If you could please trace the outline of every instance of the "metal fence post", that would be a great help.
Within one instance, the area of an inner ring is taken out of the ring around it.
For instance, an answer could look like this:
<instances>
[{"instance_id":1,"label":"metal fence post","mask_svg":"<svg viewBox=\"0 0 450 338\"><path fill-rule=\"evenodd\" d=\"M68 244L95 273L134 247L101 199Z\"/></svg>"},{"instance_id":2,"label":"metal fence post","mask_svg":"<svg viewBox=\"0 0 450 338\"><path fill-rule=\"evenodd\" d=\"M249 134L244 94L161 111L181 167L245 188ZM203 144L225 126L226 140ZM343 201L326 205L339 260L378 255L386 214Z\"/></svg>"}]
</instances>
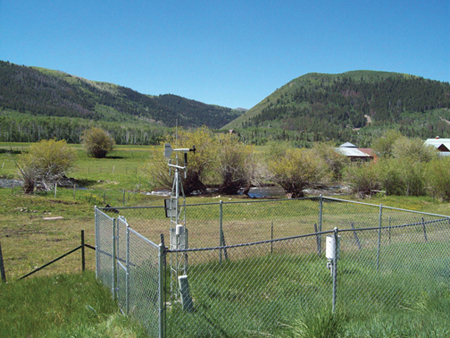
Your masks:
<instances>
[{"instance_id":1,"label":"metal fence post","mask_svg":"<svg viewBox=\"0 0 450 338\"><path fill-rule=\"evenodd\" d=\"M99 234L98 213L98 209L96 205L94 208L95 222L95 269L96 279L100 278L99 277L99 271L100 267L99 262L99 245L100 241Z\"/></svg>"},{"instance_id":2,"label":"metal fence post","mask_svg":"<svg viewBox=\"0 0 450 338\"><path fill-rule=\"evenodd\" d=\"M270 251L272 255L273 252L273 238L274 240L273 231L273 220L271 223L271 240L270 244L271 248Z\"/></svg>"},{"instance_id":3,"label":"metal fence post","mask_svg":"<svg viewBox=\"0 0 450 338\"><path fill-rule=\"evenodd\" d=\"M333 287L332 306L332 311L334 314L336 306L337 286L337 263L339 255L338 229L336 226L334 229L334 244L335 242L334 249L334 257L332 262L333 282Z\"/></svg>"},{"instance_id":4,"label":"metal fence post","mask_svg":"<svg viewBox=\"0 0 450 338\"><path fill-rule=\"evenodd\" d=\"M3 283L6 283L6 276L4 266L2 251L1 246L1 242L0 244L0 270L1 278Z\"/></svg>"},{"instance_id":5,"label":"metal fence post","mask_svg":"<svg viewBox=\"0 0 450 338\"><path fill-rule=\"evenodd\" d=\"M391 216L389 216L389 225L388 230L389 246L391 243Z\"/></svg>"},{"instance_id":6,"label":"metal fence post","mask_svg":"<svg viewBox=\"0 0 450 338\"><path fill-rule=\"evenodd\" d=\"M116 275L117 271L116 252L116 218L113 218L112 240L112 288L112 292L114 300L116 300Z\"/></svg>"},{"instance_id":7,"label":"metal fence post","mask_svg":"<svg viewBox=\"0 0 450 338\"><path fill-rule=\"evenodd\" d=\"M85 270L85 245L84 230L81 230L81 247L82 265L82 272L86 271Z\"/></svg>"},{"instance_id":8,"label":"metal fence post","mask_svg":"<svg viewBox=\"0 0 450 338\"><path fill-rule=\"evenodd\" d=\"M318 223L319 229L318 229L321 234L322 230L323 214L323 201L322 194L320 194L319 197L319 218ZM317 238L318 250L318 255L321 256L321 240L322 236L320 235L319 234Z\"/></svg>"},{"instance_id":9,"label":"metal fence post","mask_svg":"<svg viewBox=\"0 0 450 338\"><path fill-rule=\"evenodd\" d=\"M126 288L126 313L128 316L129 312L129 303L130 305L129 296L129 285L130 257L130 235L129 226L127 222L126 225L126 282L125 280Z\"/></svg>"},{"instance_id":10,"label":"metal fence post","mask_svg":"<svg viewBox=\"0 0 450 338\"><path fill-rule=\"evenodd\" d=\"M424 218L422 216L422 224L424 236L425 241L427 242L427 236L425 224Z\"/></svg>"},{"instance_id":11,"label":"metal fence post","mask_svg":"<svg viewBox=\"0 0 450 338\"><path fill-rule=\"evenodd\" d=\"M382 204L380 204L379 217L379 222L378 235L377 252L377 271L379 268L380 250L381 244L381 236L382 218Z\"/></svg>"},{"instance_id":12,"label":"metal fence post","mask_svg":"<svg viewBox=\"0 0 450 338\"><path fill-rule=\"evenodd\" d=\"M222 253L223 239L224 238L223 233L223 222L223 202L224 201L220 200L219 207L219 248L220 246L219 253L219 263L222 263Z\"/></svg>"},{"instance_id":13,"label":"metal fence post","mask_svg":"<svg viewBox=\"0 0 450 338\"><path fill-rule=\"evenodd\" d=\"M165 256L164 236L165 235L161 234L161 242L159 246L158 258L159 260L159 274L158 278L159 278L158 284L159 310L159 338L165 338L164 329L164 317L165 313L164 302L164 278Z\"/></svg>"}]
</instances>

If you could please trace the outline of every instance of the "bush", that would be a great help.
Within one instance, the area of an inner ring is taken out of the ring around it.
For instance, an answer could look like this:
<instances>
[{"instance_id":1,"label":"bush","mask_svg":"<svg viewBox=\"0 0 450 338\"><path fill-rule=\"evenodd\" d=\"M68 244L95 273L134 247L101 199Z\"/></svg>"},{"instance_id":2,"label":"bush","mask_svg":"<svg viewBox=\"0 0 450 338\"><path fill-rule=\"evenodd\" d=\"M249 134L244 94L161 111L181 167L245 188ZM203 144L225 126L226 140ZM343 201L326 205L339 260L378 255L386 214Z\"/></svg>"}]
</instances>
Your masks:
<instances>
[{"instance_id":1,"label":"bush","mask_svg":"<svg viewBox=\"0 0 450 338\"><path fill-rule=\"evenodd\" d=\"M350 159L347 157L339 153L335 150L335 146L330 142L319 142L314 144L312 150L326 163L334 181L338 181L342 179L344 170L345 167L350 164Z\"/></svg>"},{"instance_id":2,"label":"bush","mask_svg":"<svg viewBox=\"0 0 450 338\"><path fill-rule=\"evenodd\" d=\"M173 148L189 148L196 147L196 152L188 154L188 169L186 173L186 178L182 176L183 187L185 195L189 195L196 191L202 193L206 193L206 185L202 182L212 175L217 155L217 150L215 146L212 132L208 128L204 127L192 132L184 130L178 130L178 137L171 135L166 136L165 141L161 142L161 147L152 149L150 161L148 161L143 171L148 174L150 178L150 182L157 187L171 188L173 181L173 168L171 177L169 174L169 169L167 161L163 155L164 151L164 143L170 143ZM184 166L184 156L181 152L173 152L171 160L174 165L176 162L176 157L177 153L179 158L179 165Z\"/></svg>"},{"instance_id":3,"label":"bush","mask_svg":"<svg viewBox=\"0 0 450 338\"><path fill-rule=\"evenodd\" d=\"M429 146L425 145L423 141L419 138L410 139L402 136L395 140L392 146L392 157L399 159L405 159L411 162L428 162L438 157L438 151L433 146Z\"/></svg>"},{"instance_id":4,"label":"bush","mask_svg":"<svg viewBox=\"0 0 450 338\"><path fill-rule=\"evenodd\" d=\"M284 151L279 151L277 156L272 157L268 163L268 168L273 176L273 180L285 190L292 198L303 197L304 195L302 190L308 187L320 186L322 184L326 184L330 179L327 164L311 150L305 149L287 149Z\"/></svg>"},{"instance_id":5,"label":"bush","mask_svg":"<svg viewBox=\"0 0 450 338\"><path fill-rule=\"evenodd\" d=\"M450 157L443 157L445 158L435 159L428 163L426 169L427 184L427 188L431 196L435 198L439 198L445 201L450 201Z\"/></svg>"},{"instance_id":6,"label":"bush","mask_svg":"<svg viewBox=\"0 0 450 338\"><path fill-rule=\"evenodd\" d=\"M381 137L375 140L372 147L377 155L381 158L388 158L392 157L392 147L396 140L403 136L399 131L395 130L388 130L383 137Z\"/></svg>"},{"instance_id":7,"label":"bush","mask_svg":"<svg viewBox=\"0 0 450 338\"><path fill-rule=\"evenodd\" d=\"M28 153L21 154L16 164L24 181L23 189L25 193L32 193L37 187L46 190L50 189L49 184L57 183L61 180L66 177L66 173L73 168L76 157L75 151L68 145L65 140L58 141L54 140L42 140L31 145Z\"/></svg>"},{"instance_id":8,"label":"bush","mask_svg":"<svg viewBox=\"0 0 450 338\"><path fill-rule=\"evenodd\" d=\"M220 134L216 136L217 144L218 155L217 164L221 182L219 186L219 192L225 194L230 195L237 194L241 188L250 186L254 171L255 164L253 157L253 148L240 142L236 135L224 134Z\"/></svg>"},{"instance_id":9,"label":"bush","mask_svg":"<svg viewBox=\"0 0 450 338\"><path fill-rule=\"evenodd\" d=\"M391 158L383 158L377 163L377 167L379 174L379 178L387 195L421 196L426 194L426 182L427 178L425 172L426 163L438 159L438 153L434 147L425 146L422 140L418 138L410 139L403 136L398 136L391 146Z\"/></svg>"},{"instance_id":10,"label":"bush","mask_svg":"<svg viewBox=\"0 0 450 338\"><path fill-rule=\"evenodd\" d=\"M84 131L82 137L82 143L89 156L97 158L104 158L107 154L113 150L115 142L111 135L103 129L93 127Z\"/></svg>"},{"instance_id":11,"label":"bush","mask_svg":"<svg viewBox=\"0 0 450 338\"><path fill-rule=\"evenodd\" d=\"M379 175L376 167L374 163L367 162L365 163L353 163L347 167L345 173L345 177L351 188L352 192L363 198L368 195L371 196L374 192L374 190L379 190L381 186L379 180Z\"/></svg>"}]
</instances>

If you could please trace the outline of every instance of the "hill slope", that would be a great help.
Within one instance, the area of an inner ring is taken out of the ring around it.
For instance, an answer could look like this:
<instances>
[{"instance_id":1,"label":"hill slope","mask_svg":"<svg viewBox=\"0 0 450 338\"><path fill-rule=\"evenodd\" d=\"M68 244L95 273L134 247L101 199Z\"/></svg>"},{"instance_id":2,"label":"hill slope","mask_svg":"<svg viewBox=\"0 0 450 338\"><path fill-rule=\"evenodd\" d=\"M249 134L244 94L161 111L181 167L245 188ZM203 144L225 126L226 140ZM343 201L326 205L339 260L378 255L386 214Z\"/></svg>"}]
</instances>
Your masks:
<instances>
[{"instance_id":1,"label":"hill slope","mask_svg":"<svg viewBox=\"0 0 450 338\"><path fill-rule=\"evenodd\" d=\"M140 124L145 123L162 125L169 127L175 126L177 118L179 125L186 127L195 127L206 125L212 128L219 128L239 116L242 112L228 108L211 105L173 95L150 96L139 93L131 89L108 83L91 81L61 72L41 68L21 66L6 62L0 61L0 109L7 109L36 116L46 116L88 119L94 121L130 123Z\"/></svg>"},{"instance_id":2,"label":"hill slope","mask_svg":"<svg viewBox=\"0 0 450 338\"><path fill-rule=\"evenodd\" d=\"M404 131L417 132L421 127L420 136L427 130L431 133L444 136L450 133L446 120L450 119L450 84L405 74L370 71L354 71L335 75L312 73L296 78L276 91L245 113L225 126L224 129L255 128L276 128L285 132L293 131L314 134L313 140L335 140L350 139L348 131L370 126L374 127L403 126Z\"/></svg>"}]
</instances>

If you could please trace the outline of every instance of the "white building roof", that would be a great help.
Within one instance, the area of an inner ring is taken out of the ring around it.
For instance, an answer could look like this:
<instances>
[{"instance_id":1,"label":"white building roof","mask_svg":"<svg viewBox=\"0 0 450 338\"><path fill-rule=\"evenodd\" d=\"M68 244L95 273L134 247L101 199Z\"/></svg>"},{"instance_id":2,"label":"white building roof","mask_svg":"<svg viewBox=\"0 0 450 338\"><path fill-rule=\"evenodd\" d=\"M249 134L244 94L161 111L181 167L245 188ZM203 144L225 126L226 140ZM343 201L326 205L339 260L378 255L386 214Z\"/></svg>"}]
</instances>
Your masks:
<instances>
[{"instance_id":1,"label":"white building roof","mask_svg":"<svg viewBox=\"0 0 450 338\"><path fill-rule=\"evenodd\" d=\"M336 151L341 154L348 157L365 157L369 158L372 157L368 154L361 151L355 147L356 148L348 147L344 147L340 146L339 148L336 148Z\"/></svg>"},{"instance_id":2,"label":"white building roof","mask_svg":"<svg viewBox=\"0 0 450 338\"><path fill-rule=\"evenodd\" d=\"M357 148L356 145L353 144L349 142L347 142L341 145L340 146L339 148Z\"/></svg>"},{"instance_id":3,"label":"white building roof","mask_svg":"<svg viewBox=\"0 0 450 338\"><path fill-rule=\"evenodd\" d=\"M426 145L431 145L437 148L441 145L444 144L450 144L450 139L446 138L447 139L435 138L431 138L433 139L428 139L423 143Z\"/></svg>"}]
</instances>

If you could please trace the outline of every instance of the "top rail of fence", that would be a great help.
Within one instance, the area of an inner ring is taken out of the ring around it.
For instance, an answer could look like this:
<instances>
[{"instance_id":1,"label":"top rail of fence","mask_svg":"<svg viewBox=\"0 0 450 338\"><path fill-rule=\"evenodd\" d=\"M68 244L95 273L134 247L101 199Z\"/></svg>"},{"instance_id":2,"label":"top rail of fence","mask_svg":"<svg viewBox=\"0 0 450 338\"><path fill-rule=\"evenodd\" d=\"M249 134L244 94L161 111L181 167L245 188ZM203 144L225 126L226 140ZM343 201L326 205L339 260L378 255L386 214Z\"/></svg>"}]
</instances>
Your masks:
<instances>
[{"instance_id":1,"label":"top rail of fence","mask_svg":"<svg viewBox=\"0 0 450 338\"><path fill-rule=\"evenodd\" d=\"M392 210L401 211L419 214L438 217L446 218L450 218L450 216L448 215L429 213L418 211L393 207L386 206L382 205L383 208ZM357 201L346 200L329 197L322 197L323 200L329 200L339 202L344 202L363 205L375 207L380 207L380 205L371 204Z\"/></svg>"},{"instance_id":2,"label":"top rail of fence","mask_svg":"<svg viewBox=\"0 0 450 338\"><path fill-rule=\"evenodd\" d=\"M157 209L160 208L164 208L164 206L124 206L120 207L118 206L100 207L96 206L97 209L102 210L110 210L115 209L113 210L118 210L125 209L123 210L134 209L149 209L153 208Z\"/></svg>"},{"instance_id":3,"label":"top rail of fence","mask_svg":"<svg viewBox=\"0 0 450 338\"><path fill-rule=\"evenodd\" d=\"M194 248L182 249L166 249L165 252L170 253L182 252L199 251L208 251L221 249L228 248L233 248L253 246L258 245L277 242L281 242L285 241L314 236L330 234L334 233L334 230L306 234L288 237L274 239L261 241L252 242L237 244L223 246L209 247ZM375 228L371 228L372 231Z\"/></svg>"},{"instance_id":4,"label":"top rail of fence","mask_svg":"<svg viewBox=\"0 0 450 338\"><path fill-rule=\"evenodd\" d=\"M356 204L368 206L373 207L380 207L380 205L373 204L362 202L323 196L319 195L321 196L306 197L291 199L286 198L282 199L269 199L234 201L221 201L208 203L204 203L186 204L186 207L203 206L207 206L223 204L236 204L259 203L268 203L299 200L319 200L320 198L324 201L331 201L335 202ZM392 210L412 213L430 216L446 218L450 218L450 215L445 215L412 210L381 205L383 209L387 209ZM113 209L119 211L119 210L142 209L160 209L165 207L161 205L162 206L126 206L118 207L114 206L108 207L95 207L99 210L109 210Z\"/></svg>"}]
</instances>

